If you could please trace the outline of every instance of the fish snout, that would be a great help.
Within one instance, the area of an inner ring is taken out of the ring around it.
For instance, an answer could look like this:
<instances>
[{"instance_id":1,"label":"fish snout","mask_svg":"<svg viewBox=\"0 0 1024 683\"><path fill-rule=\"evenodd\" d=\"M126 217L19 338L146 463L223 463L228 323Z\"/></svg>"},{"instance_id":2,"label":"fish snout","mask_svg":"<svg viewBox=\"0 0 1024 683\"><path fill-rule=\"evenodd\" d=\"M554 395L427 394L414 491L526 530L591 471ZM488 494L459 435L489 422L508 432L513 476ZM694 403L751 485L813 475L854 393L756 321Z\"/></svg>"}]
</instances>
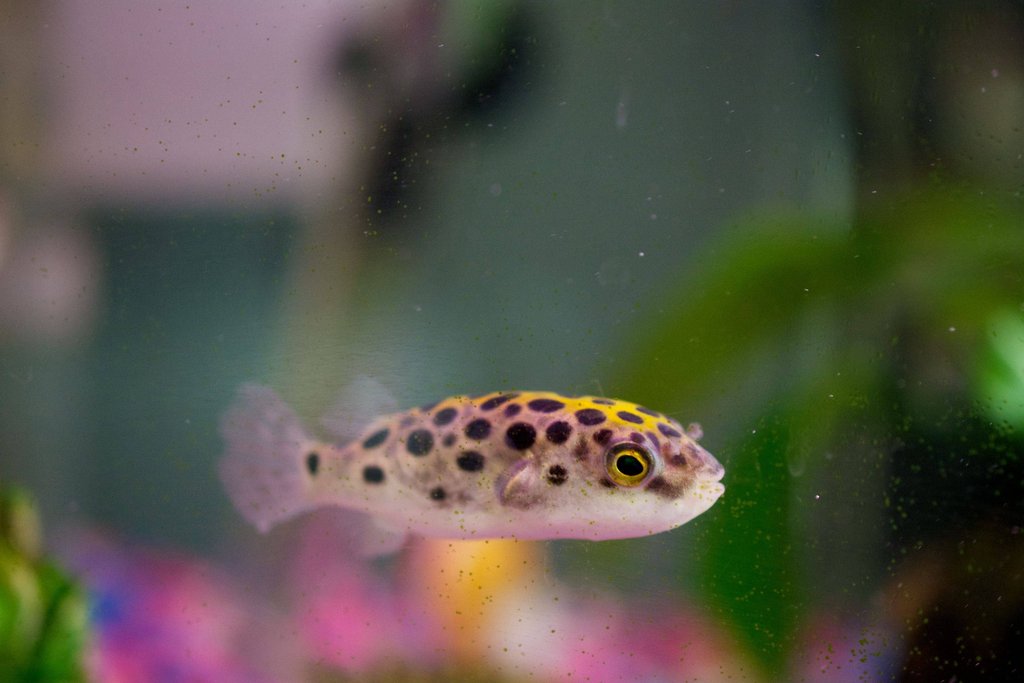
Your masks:
<instances>
[{"instance_id":1,"label":"fish snout","mask_svg":"<svg viewBox=\"0 0 1024 683\"><path fill-rule=\"evenodd\" d=\"M709 498L712 503L724 494L725 486L721 481L725 473L725 468L712 454L701 448L701 457L697 477L698 487L705 497Z\"/></svg>"},{"instance_id":2,"label":"fish snout","mask_svg":"<svg viewBox=\"0 0 1024 683\"><path fill-rule=\"evenodd\" d=\"M697 478L709 482L718 482L724 477L725 470L721 463L708 451L695 443L689 449L687 460L690 465L695 469Z\"/></svg>"}]
</instances>

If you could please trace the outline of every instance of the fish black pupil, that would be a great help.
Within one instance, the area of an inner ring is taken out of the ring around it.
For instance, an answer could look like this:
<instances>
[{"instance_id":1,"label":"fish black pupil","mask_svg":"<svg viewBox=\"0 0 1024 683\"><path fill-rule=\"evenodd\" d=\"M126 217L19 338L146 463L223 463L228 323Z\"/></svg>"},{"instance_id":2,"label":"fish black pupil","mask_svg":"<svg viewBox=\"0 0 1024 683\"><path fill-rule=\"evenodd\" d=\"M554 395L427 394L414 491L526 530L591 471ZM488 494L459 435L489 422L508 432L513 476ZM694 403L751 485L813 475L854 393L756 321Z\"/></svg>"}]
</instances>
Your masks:
<instances>
[{"instance_id":1,"label":"fish black pupil","mask_svg":"<svg viewBox=\"0 0 1024 683\"><path fill-rule=\"evenodd\" d=\"M616 460L616 467L621 474L630 477L638 476L644 473L644 465L639 459L631 455L620 455Z\"/></svg>"}]
</instances>

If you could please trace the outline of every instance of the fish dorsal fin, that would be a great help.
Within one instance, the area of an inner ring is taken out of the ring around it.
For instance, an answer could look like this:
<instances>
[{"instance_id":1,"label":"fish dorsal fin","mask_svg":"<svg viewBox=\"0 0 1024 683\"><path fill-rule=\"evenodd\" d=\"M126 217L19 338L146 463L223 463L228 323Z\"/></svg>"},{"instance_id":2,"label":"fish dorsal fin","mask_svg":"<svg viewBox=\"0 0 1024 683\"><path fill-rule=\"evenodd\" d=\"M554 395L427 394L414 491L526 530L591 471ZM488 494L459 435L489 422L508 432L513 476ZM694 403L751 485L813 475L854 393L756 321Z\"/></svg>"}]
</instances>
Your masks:
<instances>
[{"instance_id":1,"label":"fish dorsal fin","mask_svg":"<svg viewBox=\"0 0 1024 683\"><path fill-rule=\"evenodd\" d=\"M537 502L541 496L543 481L535 457L528 453L507 468L498 478L495 483L499 500L503 505L518 509L527 509Z\"/></svg>"},{"instance_id":2,"label":"fish dorsal fin","mask_svg":"<svg viewBox=\"0 0 1024 683\"><path fill-rule=\"evenodd\" d=\"M321 426L340 443L346 443L356 438L375 418L396 412L398 407L396 401L387 389L378 381L368 376L360 375L347 384L339 393L338 397L321 420Z\"/></svg>"}]
</instances>

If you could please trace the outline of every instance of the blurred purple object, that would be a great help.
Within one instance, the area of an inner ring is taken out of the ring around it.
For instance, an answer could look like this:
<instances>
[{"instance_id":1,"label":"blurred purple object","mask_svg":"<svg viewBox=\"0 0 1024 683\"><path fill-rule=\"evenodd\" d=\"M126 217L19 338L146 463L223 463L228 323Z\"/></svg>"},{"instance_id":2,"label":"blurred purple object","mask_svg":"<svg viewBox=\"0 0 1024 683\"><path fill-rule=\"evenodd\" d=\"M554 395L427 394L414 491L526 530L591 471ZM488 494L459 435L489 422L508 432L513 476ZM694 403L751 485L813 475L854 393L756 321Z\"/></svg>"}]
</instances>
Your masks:
<instances>
[{"instance_id":1,"label":"blurred purple object","mask_svg":"<svg viewBox=\"0 0 1024 683\"><path fill-rule=\"evenodd\" d=\"M248 655L259 638L252 625L260 622L246 604L238 588L216 570L196 560L171 554L123 548L97 534L79 536L71 553L71 564L84 580L91 594L94 635L88 662L92 679L106 683L137 683L141 681L156 683L258 683L271 680Z\"/></svg>"},{"instance_id":2,"label":"blurred purple object","mask_svg":"<svg viewBox=\"0 0 1024 683\"><path fill-rule=\"evenodd\" d=\"M831 616L818 616L806 627L803 646L794 649L793 676L791 680L805 681L809 683L869 683L895 680L895 676L902 653L896 631L883 625L854 624L841 622Z\"/></svg>"},{"instance_id":3,"label":"blurred purple object","mask_svg":"<svg viewBox=\"0 0 1024 683\"><path fill-rule=\"evenodd\" d=\"M345 511L326 509L311 515L303 530L291 582L294 593L294 621L299 624L304 646L311 660L349 672L362 672L383 664L400 662L421 669L436 665L443 643L438 634L439 624L426 609L392 581L370 574L371 568L365 561L346 550L350 541L345 531Z\"/></svg>"}]
</instances>

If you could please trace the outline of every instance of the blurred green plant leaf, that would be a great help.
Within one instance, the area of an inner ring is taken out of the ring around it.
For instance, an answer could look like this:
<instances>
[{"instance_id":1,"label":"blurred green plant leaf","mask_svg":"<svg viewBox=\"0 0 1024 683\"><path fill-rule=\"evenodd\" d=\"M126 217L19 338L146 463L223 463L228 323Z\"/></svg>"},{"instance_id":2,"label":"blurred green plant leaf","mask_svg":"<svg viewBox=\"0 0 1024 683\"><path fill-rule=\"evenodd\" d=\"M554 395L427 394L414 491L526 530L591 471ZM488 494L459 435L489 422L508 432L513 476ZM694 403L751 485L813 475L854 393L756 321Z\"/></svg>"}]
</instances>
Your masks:
<instances>
[{"instance_id":1,"label":"blurred green plant leaf","mask_svg":"<svg viewBox=\"0 0 1024 683\"><path fill-rule=\"evenodd\" d=\"M716 506L716 513L707 520L709 542L700 560L700 586L714 612L730 626L738 639L763 667L768 680L776 680L783 673L796 628L805 604L789 507L791 478L785 463L790 437L786 418L771 414L764 419L737 450L732 466L736 475L730 478L726 495Z\"/></svg>"},{"instance_id":2,"label":"blurred green plant leaf","mask_svg":"<svg viewBox=\"0 0 1024 683\"><path fill-rule=\"evenodd\" d=\"M980 362L976 372L977 394L991 419L1004 423L1017 430L1024 429L1024 317L1021 313L1006 309L994 314L988 325L984 345L980 352Z\"/></svg>"},{"instance_id":3,"label":"blurred green plant leaf","mask_svg":"<svg viewBox=\"0 0 1024 683\"><path fill-rule=\"evenodd\" d=\"M733 369L765 343L787 333L811 308L831 301L850 280L848 235L834 224L787 217L760 221L748 233L738 234L704 258L704 265L665 296L666 309L656 325L630 339L629 361L622 375L624 385L651 405L693 405L709 387L725 383Z\"/></svg>"},{"instance_id":4,"label":"blurred green plant leaf","mask_svg":"<svg viewBox=\"0 0 1024 683\"><path fill-rule=\"evenodd\" d=\"M621 394L692 415L709 397L723 405L746 405L746 412L732 411L713 441L740 445L727 451L726 496L706 515L700 563L703 593L773 680L782 674L795 631L806 611L797 552L803 523L790 510L797 475L824 466L826 451L846 446L836 440L852 423L872 434L874 443L903 428L890 422L903 414L882 402L903 401L917 418L970 401L968 371L989 334L976 390L1001 405L1006 421L1024 420L1024 334L995 313L1024 305L1024 223L1019 202L1002 202L964 188L932 188L865 208L852 228L797 216L753 220L703 257L664 302L650 328L633 333L617 373ZM751 397L742 374L753 362L770 367L768 388ZM1007 413L1010 405L1022 406L1022 415Z\"/></svg>"},{"instance_id":5,"label":"blurred green plant leaf","mask_svg":"<svg viewBox=\"0 0 1024 683\"><path fill-rule=\"evenodd\" d=\"M82 653L87 637L87 603L84 593L76 583L52 564L40 558L38 554L41 543L38 518L33 505L25 493L17 489L0 491L0 682L39 683L58 681L69 683L86 680L82 664Z\"/></svg>"}]
</instances>

